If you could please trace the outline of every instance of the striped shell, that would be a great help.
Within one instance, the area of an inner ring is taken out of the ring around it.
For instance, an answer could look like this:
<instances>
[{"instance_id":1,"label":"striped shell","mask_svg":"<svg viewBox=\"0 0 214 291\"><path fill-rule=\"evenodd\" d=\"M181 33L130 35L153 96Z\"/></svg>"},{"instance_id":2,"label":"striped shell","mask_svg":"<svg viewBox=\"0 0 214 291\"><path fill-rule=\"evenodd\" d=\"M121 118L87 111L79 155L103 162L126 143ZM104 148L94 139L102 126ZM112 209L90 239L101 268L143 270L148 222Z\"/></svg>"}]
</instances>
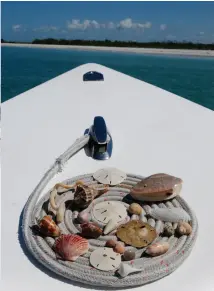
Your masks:
<instances>
[{"instance_id":1,"label":"striped shell","mask_svg":"<svg viewBox=\"0 0 214 291\"><path fill-rule=\"evenodd\" d=\"M184 221L188 221L190 220L190 216L189 215L184 209L180 208L170 208L172 209L166 208L155 208L157 209L152 209L150 213L148 214L155 218L155 219L167 222L175 222Z\"/></svg>"},{"instance_id":2,"label":"striped shell","mask_svg":"<svg viewBox=\"0 0 214 291\"><path fill-rule=\"evenodd\" d=\"M60 230L59 228L53 220L51 216L47 215L40 220L40 221L38 225L39 226L39 230L41 233L42 234L46 236L56 237L60 236Z\"/></svg>"},{"instance_id":3,"label":"striped shell","mask_svg":"<svg viewBox=\"0 0 214 291\"><path fill-rule=\"evenodd\" d=\"M88 251L89 247L89 243L86 239L74 234L69 234L67 235L63 234L56 240L53 248L56 253L57 258L69 261L74 261L80 256L84 254Z\"/></svg>"}]
</instances>

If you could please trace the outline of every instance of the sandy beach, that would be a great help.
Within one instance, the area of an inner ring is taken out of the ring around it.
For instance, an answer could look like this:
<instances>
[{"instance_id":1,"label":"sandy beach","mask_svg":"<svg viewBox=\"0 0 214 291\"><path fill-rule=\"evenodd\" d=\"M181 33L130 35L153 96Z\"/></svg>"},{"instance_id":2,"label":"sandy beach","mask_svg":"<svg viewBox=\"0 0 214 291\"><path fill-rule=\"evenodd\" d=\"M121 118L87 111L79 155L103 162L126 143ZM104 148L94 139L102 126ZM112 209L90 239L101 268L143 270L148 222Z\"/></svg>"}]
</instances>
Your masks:
<instances>
[{"instance_id":1,"label":"sandy beach","mask_svg":"<svg viewBox=\"0 0 214 291\"><path fill-rule=\"evenodd\" d=\"M67 49L91 51L96 51L117 52L131 53L146 54L151 54L172 55L186 56L209 57L214 57L214 50L196 50L174 49L165 49L143 48L138 48L110 47L88 46L82 46L60 45L51 45L29 44L18 44L6 43L2 43L1 46L18 47L38 48L59 49Z\"/></svg>"}]
</instances>

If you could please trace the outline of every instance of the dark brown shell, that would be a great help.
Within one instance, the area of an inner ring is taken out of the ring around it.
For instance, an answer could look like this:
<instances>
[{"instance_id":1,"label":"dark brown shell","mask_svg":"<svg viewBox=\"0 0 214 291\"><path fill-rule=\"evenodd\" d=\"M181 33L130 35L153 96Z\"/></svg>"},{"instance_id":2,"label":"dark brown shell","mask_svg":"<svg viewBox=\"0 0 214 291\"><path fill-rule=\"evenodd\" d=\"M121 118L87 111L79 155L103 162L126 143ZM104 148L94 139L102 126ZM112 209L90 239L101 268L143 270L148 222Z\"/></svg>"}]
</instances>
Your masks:
<instances>
[{"instance_id":1,"label":"dark brown shell","mask_svg":"<svg viewBox=\"0 0 214 291\"><path fill-rule=\"evenodd\" d=\"M121 226L118 229L116 234L119 239L127 244L138 248L145 247L151 243L157 236L156 230L148 224L143 222L139 220L133 220Z\"/></svg>"},{"instance_id":2,"label":"dark brown shell","mask_svg":"<svg viewBox=\"0 0 214 291\"><path fill-rule=\"evenodd\" d=\"M95 239L99 237L101 234L102 236L102 229L98 227L98 226L93 223L83 223L85 224L81 224L82 232L82 236L88 238L95 238Z\"/></svg>"}]
</instances>

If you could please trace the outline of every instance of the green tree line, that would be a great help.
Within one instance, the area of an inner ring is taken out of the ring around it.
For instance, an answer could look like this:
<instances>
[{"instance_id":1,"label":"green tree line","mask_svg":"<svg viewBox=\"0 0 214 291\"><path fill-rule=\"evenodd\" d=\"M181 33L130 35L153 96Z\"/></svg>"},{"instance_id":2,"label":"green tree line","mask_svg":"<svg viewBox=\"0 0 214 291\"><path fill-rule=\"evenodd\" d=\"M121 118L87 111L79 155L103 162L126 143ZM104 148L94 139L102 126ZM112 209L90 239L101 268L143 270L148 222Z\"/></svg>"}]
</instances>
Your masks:
<instances>
[{"instance_id":1,"label":"green tree line","mask_svg":"<svg viewBox=\"0 0 214 291\"><path fill-rule=\"evenodd\" d=\"M113 47L123 47L142 48L146 48L169 49L185 49L208 50L214 50L214 43L205 44L203 43L196 43L184 41L183 42L169 41L157 42L159 41L153 42L147 42L125 41L112 41L107 39L105 40L82 40L78 39L74 40L61 39L48 38L44 39L35 39L31 42L27 42L29 43L36 44L59 45L67 45L90 46ZM1 43L25 43L23 42L6 41L3 39L1 39Z\"/></svg>"},{"instance_id":2,"label":"green tree line","mask_svg":"<svg viewBox=\"0 0 214 291\"><path fill-rule=\"evenodd\" d=\"M59 39L48 38L46 39L36 39L31 42L34 44L43 44L66 45L70 45L91 46L116 47L125 47L144 48L175 49L188 49L209 50L214 50L214 43L210 44L199 43L187 42L178 42L174 41L160 42L147 42L125 41L112 41L107 39L105 40L78 40L80 39L75 40Z\"/></svg>"}]
</instances>

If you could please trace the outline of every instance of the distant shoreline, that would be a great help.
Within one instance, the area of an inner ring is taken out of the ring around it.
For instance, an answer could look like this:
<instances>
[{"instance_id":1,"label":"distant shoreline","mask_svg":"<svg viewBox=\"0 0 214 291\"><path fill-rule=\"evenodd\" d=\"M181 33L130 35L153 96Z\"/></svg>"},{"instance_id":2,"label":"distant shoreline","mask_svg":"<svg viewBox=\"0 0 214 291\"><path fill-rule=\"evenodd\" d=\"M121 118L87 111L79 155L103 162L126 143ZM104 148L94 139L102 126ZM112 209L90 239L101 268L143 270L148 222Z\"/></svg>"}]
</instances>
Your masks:
<instances>
[{"instance_id":1,"label":"distant shoreline","mask_svg":"<svg viewBox=\"0 0 214 291\"><path fill-rule=\"evenodd\" d=\"M183 49L165 49L145 48L123 47L110 47L92 46L88 46L66 45L58 45L36 44L28 44L8 43L1 43L1 46L16 47L40 48L59 49L71 49L75 50L94 51L118 52L130 53L149 54L171 55L185 56L206 57L214 57L214 50L205 50Z\"/></svg>"}]
</instances>

